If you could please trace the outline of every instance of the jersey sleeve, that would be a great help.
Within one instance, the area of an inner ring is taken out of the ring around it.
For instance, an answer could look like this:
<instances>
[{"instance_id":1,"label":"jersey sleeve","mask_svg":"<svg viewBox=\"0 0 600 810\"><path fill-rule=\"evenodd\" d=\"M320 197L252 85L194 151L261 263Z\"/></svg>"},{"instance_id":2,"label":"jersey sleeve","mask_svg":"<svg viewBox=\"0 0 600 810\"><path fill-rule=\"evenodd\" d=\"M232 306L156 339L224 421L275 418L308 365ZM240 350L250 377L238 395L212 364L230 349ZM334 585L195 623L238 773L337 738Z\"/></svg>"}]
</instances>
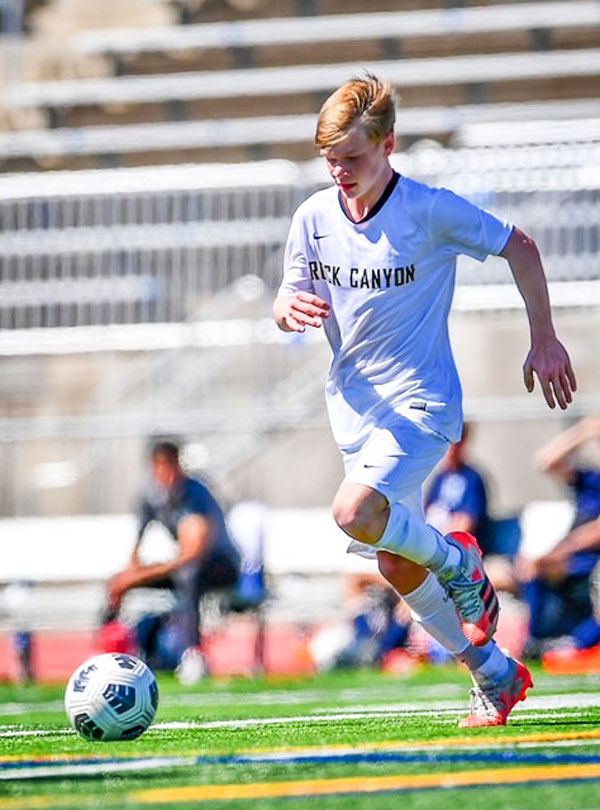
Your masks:
<instances>
[{"instance_id":1,"label":"jersey sleeve","mask_svg":"<svg viewBox=\"0 0 600 810\"><path fill-rule=\"evenodd\" d=\"M446 189L440 189L433 198L430 215L430 228L434 239L440 247L456 254L464 254L483 262L487 256L500 254L508 242L514 225Z\"/></svg>"},{"instance_id":2,"label":"jersey sleeve","mask_svg":"<svg viewBox=\"0 0 600 810\"><path fill-rule=\"evenodd\" d=\"M290 296L300 291L315 292L309 272L303 221L298 210L292 220L285 249L284 260L283 278L277 296Z\"/></svg>"}]
</instances>

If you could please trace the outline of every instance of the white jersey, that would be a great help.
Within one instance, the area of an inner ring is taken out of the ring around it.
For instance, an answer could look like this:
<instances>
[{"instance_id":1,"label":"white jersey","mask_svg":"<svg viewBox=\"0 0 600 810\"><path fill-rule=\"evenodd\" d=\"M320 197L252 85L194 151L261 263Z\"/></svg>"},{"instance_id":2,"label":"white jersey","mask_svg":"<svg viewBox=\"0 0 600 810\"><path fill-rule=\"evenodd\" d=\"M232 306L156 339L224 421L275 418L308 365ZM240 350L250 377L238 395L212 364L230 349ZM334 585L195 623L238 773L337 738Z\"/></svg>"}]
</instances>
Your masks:
<instances>
[{"instance_id":1,"label":"white jersey","mask_svg":"<svg viewBox=\"0 0 600 810\"><path fill-rule=\"evenodd\" d=\"M445 189L437 189L396 175L367 219L355 224L345 213L336 186L315 193L298 207L293 218L285 252L284 276L278 295L292 295L301 290L314 293L332 305L330 315L323 325L333 353L326 389L328 411L334 437L341 450L351 451L361 445L374 427L393 429L394 423L407 418L453 442L459 438L462 425L461 388L449 341L447 321L455 283L456 255L463 253L482 261L490 254L500 254L507 242L513 226Z\"/></svg>"}]
</instances>

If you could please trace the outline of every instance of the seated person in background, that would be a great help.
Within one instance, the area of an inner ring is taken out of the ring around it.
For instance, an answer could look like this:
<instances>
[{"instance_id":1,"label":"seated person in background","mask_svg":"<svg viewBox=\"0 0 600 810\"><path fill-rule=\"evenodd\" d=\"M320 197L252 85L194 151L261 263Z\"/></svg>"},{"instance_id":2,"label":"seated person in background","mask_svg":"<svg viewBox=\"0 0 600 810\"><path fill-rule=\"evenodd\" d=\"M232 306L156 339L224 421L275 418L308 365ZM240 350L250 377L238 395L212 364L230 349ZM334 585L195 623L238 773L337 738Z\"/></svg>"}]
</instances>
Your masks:
<instances>
[{"instance_id":1,"label":"seated person in background","mask_svg":"<svg viewBox=\"0 0 600 810\"><path fill-rule=\"evenodd\" d=\"M352 614L352 635L348 644L337 654L334 666L338 668L348 668L365 666L382 667L389 652L405 647L408 638L411 621L410 610L380 574L374 573L353 574L345 576L345 584L348 604Z\"/></svg>"},{"instance_id":2,"label":"seated person in background","mask_svg":"<svg viewBox=\"0 0 600 810\"><path fill-rule=\"evenodd\" d=\"M470 532L476 536L484 554L488 551L486 547L486 533L488 520L486 487L482 475L466 461L468 444L471 431L469 424L465 422L461 439L450 446L433 477L425 499L426 520L437 528L443 535L457 531Z\"/></svg>"},{"instance_id":3,"label":"seated person in background","mask_svg":"<svg viewBox=\"0 0 600 810\"><path fill-rule=\"evenodd\" d=\"M461 439L450 446L433 476L425 498L426 520L443 534L459 531L468 532L476 536L485 558L487 574L497 591L506 591L514 594L517 590L512 561L500 550L495 547L488 512L488 502L485 482L481 473L467 461L469 443L472 433L472 429L469 423L464 423Z\"/></svg>"},{"instance_id":4,"label":"seated person in background","mask_svg":"<svg viewBox=\"0 0 600 810\"><path fill-rule=\"evenodd\" d=\"M582 420L547 443L539 452L537 460L539 469L554 475L569 487L575 501L575 517L570 531L551 551L538 559L520 562L521 576L524 582L522 591L530 611L530 637L526 648L532 656L539 655L554 640L560 639L560 646L567 648L548 654L550 663L554 657L576 656L578 652L600 645L600 624L594 615L592 599L592 573L600 558L600 470L578 465L573 458L574 452L587 442L600 439L600 418L596 417ZM600 662L600 646L597 651Z\"/></svg>"},{"instance_id":5,"label":"seated person in background","mask_svg":"<svg viewBox=\"0 0 600 810\"><path fill-rule=\"evenodd\" d=\"M116 616L124 594L131 589L143 587L169 588L174 591L178 605L176 617L183 654L177 672L182 682L191 683L205 675L205 665L200 649L200 624L199 603L202 596L209 591L233 587L238 580L240 565L239 553L228 535L222 510L214 497L204 484L186 475L180 465L178 446L171 441L158 441L151 449L152 483L140 503L138 535L129 566L113 577L108 585L109 612ZM147 565L140 562L139 552L145 530L152 521L160 522L178 544L178 553L172 561Z\"/></svg>"}]
</instances>

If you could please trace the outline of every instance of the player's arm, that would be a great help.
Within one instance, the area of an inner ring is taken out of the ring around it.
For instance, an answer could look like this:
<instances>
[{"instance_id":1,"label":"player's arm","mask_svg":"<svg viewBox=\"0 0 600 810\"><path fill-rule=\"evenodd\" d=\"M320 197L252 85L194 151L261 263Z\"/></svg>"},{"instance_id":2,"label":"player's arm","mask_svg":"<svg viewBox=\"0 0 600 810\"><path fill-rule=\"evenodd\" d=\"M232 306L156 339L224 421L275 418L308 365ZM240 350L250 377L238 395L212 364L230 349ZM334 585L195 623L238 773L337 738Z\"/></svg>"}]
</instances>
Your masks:
<instances>
[{"instance_id":1,"label":"player's arm","mask_svg":"<svg viewBox=\"0 0 600 810\"><path fill-rule=\"evenodd\" d=\"M537 575L547 579L557 581L568 575L569 571L569 561L574 554L582 552L594 552L600 550L600 518L583 524L574 529L547 554L534 562Z\"/></svg>"},{"instance_id":2,"label":"player's arm","mask_svg":"<svg viewBox=\"0 0 600 810\"><path fill-rule=\"evenodd\" d=\"M569 357L565 349L556 336L552 320L547 284L540 256L535 242L522 231L515 227L506 246L500 255L507 259L517 286L524 300L529 320L531 347L523 367L525 386L530 393L534 389L534 373L538 377L544 396L549 407L554 408L557 402L561 409L565 409L572 400L572 392L576 390L576 381Z\"/></svg>"},{"instance_id":3,"label":"player's arm","mask_svg":"<svg viewBox=\"0 0 600 810\"><path fill-rule=\"evenodd\" d=\"M215 520L205 515L195 514L190 514L182 518L178 526L178 554L172 561L147 565L131 565L112 579L109 584L109 598L114 605L118 604L126 591L136 587L140 587L165 578L178 568L201 558L207 554L215 540L217 531Z\"/></svg>"},{"instance_id":4,"label":"player's arm","mask_svg":"<svg viewBox=\"0 0 600 810\"><path fill-rule=\"evenodd\" d=\"M292 295L281 295L276 298L273 305L273 311L275 322L280 329L287 332L304 332L307 325L318 328L322 325L323 319L329 317L330 308L328 303L314 294L306 291L299 291Z\"/></svg>"},{"instance_id":5,"label":"player's arm","mask_svg":"<svg viewBox=\"0 0 600 810\"><path fill-rule=\"evenodd\" d=\"M600 417L590 417L580 421L570 428L552 439L541 448L536 458L536 464L540 471L556 475L569 484L574 480L574 472L569 461L570 456L582 445L592 439L600 439Z\"/></svg>"},{"instance_id":6,"label":"player's arm","mask_svg":"<svg viewBox=\"0 0 600 810\"><path fill-rule=\"evenodd\" d=\"M140 566L140 551L144 535L147 528L155 518L155 512L153 507L146 497L142 497L138 509L138 522L137 537L130 558L129 567Z\"/></svg>"}]
</instances>

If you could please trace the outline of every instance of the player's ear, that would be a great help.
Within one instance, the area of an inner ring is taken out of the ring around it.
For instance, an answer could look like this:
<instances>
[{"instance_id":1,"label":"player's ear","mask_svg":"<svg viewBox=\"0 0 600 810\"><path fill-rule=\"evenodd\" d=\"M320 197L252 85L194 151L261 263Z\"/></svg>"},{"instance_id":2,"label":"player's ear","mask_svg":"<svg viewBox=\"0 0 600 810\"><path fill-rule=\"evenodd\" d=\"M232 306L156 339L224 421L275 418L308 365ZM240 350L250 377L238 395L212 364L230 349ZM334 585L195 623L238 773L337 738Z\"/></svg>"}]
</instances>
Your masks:
<instances>
[{"instance_id":1,"label":"player's ear","mask_svg":"<svg viewBox=\"0 0 600 810\"><path fill-rule=\"evenodd\" d=\"M396 143L396 138L394 130L387 134L383 142L384 146L384 152L387 158L392 154L395 149Z\"/></svg>"}]
</instances>

